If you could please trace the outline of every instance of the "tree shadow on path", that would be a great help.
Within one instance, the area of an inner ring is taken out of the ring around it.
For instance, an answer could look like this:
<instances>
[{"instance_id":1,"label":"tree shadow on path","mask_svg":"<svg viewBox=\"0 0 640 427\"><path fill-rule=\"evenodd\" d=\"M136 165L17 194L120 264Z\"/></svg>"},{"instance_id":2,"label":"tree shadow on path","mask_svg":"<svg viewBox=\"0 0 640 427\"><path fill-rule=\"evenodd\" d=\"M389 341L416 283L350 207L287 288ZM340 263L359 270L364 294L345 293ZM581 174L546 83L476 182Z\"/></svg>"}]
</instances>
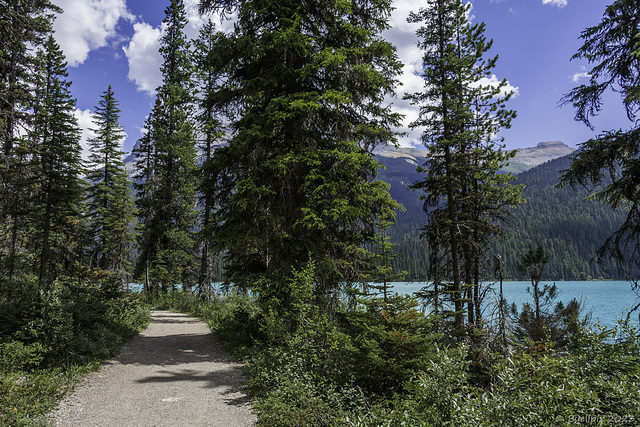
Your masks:
<instances>
[{"instance_id":1,"label":"tree shadow on path","mask_svg":"<svg viewBox=\"0 0 640 427\"><path fill-rule=\"evenodd\" d=\"M242 390L243 375L241 365L237 364L203 322L195 318L183 314L155 311L152 316L152 322L147 330L136 337L124 347L121 353L113 362L125 365L143 365L149 368L149 375L134 380L138 383L143 384L155 383L176 386L180 383L187 383L189 389L218 389L219 394L225 396L225 403L236 406L248 404L249 399Z\"/></svg>"}]
</instances>

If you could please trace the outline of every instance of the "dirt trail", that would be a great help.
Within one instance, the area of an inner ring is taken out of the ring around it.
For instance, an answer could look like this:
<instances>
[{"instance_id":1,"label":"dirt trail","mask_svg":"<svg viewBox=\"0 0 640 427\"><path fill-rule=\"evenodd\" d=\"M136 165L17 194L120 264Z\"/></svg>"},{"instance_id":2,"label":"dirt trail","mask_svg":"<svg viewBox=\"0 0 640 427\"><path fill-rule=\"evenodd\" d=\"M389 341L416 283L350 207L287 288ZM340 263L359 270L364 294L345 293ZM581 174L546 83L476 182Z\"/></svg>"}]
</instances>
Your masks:
<instances>
[{"instance_id":1,"label":"dirt trail","mask_svg":"<svg viewBox=\"0 0 640 427\"><path fill-rule=\"evenodd\" d=\"M106 363L99 371L88 376L83 384L78 385L75 391L64 399L59 408L52 413L53 425L91 426L253 426L257 418L251 413L250 401L242 389L243 376L239 367L210 332L207 325L198 319L187 315L163 311L153 311L151 325L126 345L119 356Z\"/></svg>"}]
</instances>

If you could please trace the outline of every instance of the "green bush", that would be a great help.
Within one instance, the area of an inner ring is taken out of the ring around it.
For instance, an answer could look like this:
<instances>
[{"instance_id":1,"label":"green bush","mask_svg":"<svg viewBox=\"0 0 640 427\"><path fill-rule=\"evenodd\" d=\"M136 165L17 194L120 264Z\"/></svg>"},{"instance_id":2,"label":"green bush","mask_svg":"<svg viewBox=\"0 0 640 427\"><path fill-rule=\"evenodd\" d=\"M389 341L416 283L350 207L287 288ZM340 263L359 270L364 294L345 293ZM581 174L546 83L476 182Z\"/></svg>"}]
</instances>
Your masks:
<instances>
[{"instance_id":1,"label":"green bush","mask_svg":"<svg viewBox=\"0 0 640 427\"><path fill-rule=\"evenodd\" d=\"M441 426L475 426L479 425L516 426L634 425L640 418L640 410L637 405L640 398L640 368L637 363L640 349L637 331L624 325L617 331L594 332L583 328L578 338L581 342L572 344L580 349L571 354L548 351L549 347L539 347L545 351L517 353L491 367L493 379L487 387L476 387L470 380L470 365L466 345L454 350L439 350L425 371L417 374L407 385L404 393L396 395L395 400L377 405L369 415L354 418L352 424L364 426L436 425ZM609 340L612 334L618 336L616 343Z\"/></svg>"},{"instance_id":2,"label":"green bush","mask_svg":"<svg viewBox=\"0 0 640 427\"><path fill-rule=\"evenodd\" d=\"M0 372L23 371L28 371L38 367L44 358L47 350L41 343L26 344L19 341L10 341L8 342L0 343Z\"/></svg>"},{"instance_id":3,"label":"green bush","mask_svg":"<svg viewBox=\"0 0 640 427\"><path fill-rule=\"evenodd\" d=\"M150 309L139 296L124 294L117 290L117 284L109 273L87 270L82 277L57 280L45 289L39 289L33 280L27 279L1 283L0 293L0 425L45 425L43 418L71 386L76 374L97 367L96 361L115 355L124 342L147 325L150 319Z\"/></svg>"},{"instance_id":4,"label":"green bush","mask_svg":"<svg viewBox=\"0 0 640 427\"><path fill-rule=\"evenodd\" d=\"M403 384L411 378L416 371L422 370L430 358L434 348L434 342L440 337L434 332L434 319L425 317L423 313L417 310L418 304L413 297L395 295L386 299L378 298L360 299L361 306L343 314L346 320L343 326L344 331L351 337L353 344L350 356L353 373L359 385L369 393L389 397L402 390Z\"/></svg>"},{"instance_id":5,"label":"green bush","mask_svg":"<svg viewBox=\"0 0 640 427\"><path fill-rule=\"evenodd\" d=\"M54 408L57 403L70 388L72 377L59 370L55 371L44 371L28 373L4 373L0 375L0 426L21 426L44 425L43 417Z\"/></svg>"},{"instance_id":6,"label":"green bush","mask_svg":"<svg viewBox=\"0 0 640 427\"><path fill-rule=\"evenodd\" d=\"M277 306L246 296L232 296L209 303L199 302L191 296L172 296L176 305L188 308L204 319L235 348L240 348L248 365L248 385L261 426L476 426L480 425L515 426L634 425L640 418L640 362L640 341L637 330L623 323L613 331L582 323L572 332L563 352L556 351L551 343L532 342L518 347L507 357L490 351L473 340L451 347L442 344L452 342L434 333L434 319L426 318L415 310L415 302L409 298L367 299L351 310L328 313L315 304L309 283L304 274L295 276L288 285L290 290L289 311L283 315Z\"/></svg>"}]
</instances>

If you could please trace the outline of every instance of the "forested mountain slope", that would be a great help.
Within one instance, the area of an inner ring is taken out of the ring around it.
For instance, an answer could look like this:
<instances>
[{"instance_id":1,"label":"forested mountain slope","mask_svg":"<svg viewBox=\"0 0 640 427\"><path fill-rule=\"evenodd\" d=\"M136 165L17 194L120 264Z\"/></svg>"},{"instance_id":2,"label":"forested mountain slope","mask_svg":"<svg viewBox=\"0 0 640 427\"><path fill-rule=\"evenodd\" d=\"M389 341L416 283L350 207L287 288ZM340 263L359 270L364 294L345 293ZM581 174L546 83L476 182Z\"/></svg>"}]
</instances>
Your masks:
<instances>
[{"instance_id":1,"label":"forested mountain slope","mask_svg":"<svg viewBox=\"0 0 640 427\"><path fill-rule=\"evenodd\" d=\"M550 260L544 275L545 280L581 280L600 278L616 278L618 274L609 267L603 269L592 260L596 251L610 234L619 227L624 218L624 212L620 210L615 211L603 203L586 199L588 192L584 189L556 188L561 170L569 166L569 157L562 157L541 164L519 174L515 183L524 185L523 196L525 202L514 210L514 217L504 239L494 245L494 252L500 255L506 264L505 273L507 278L519 278L516 268L517 259L530 245L535 246L537 241L542 245ZM419 238L420 230L426 220L419 194L407 189L406 185L414 182L419 175L414 171L409 173L406 166L402 168L406 173L400 173L398 166L399 159L378 158L388 168L380 174L380 178L391 184L390 194L405 206L406 212L398 214L397 223L391 232L401 254L396 260L396 269L408 271L408 279L419 280L425 278L427 264L425 243Z\"/></svg>"},{"instance_id":2,"label":"forested mountain slope","mask_svg":"<svg viewBox=\"0 0 640 427\"><path fill-rule=\"evenodd\" d=\"M534 147L522 149L504 171L520 172L515 183L524 185L523 197L526 201L514 210L514 216L504 240L494 245L494 252L501 255L506 264L505 273L507 278L519 278L516 268L516 260L529 246L540 242L550 259L544 278L548 280L585 280L591 278L617 278L616 272L601 268L592 259L596 251L609 235L620 226L624 217L624 211L613 211L606 204L586 199L588 193L585 189L556 188L561 170L566 169L569 163L568 157L556 158L572 151L570 147L558 141L541 143ZM427 273L426 243L420 239L420 228L425 225L426 216L422 209L421 193L410 190L408 186L420 178L415 166L422 164L425 151L413 148L385 148L376 151L378 161L384 166L378 177L391 185L390 192L393 198L400 202L407 210L397 213L397 222L389 231L400 255L395 261L397 271L408 271L407 280L423 280ZM213 268L216 277L221 278L223 274L222 257L216 257ZM130 170L135 156L130 156L127 160Z\"/></svg>"}]
</instances>

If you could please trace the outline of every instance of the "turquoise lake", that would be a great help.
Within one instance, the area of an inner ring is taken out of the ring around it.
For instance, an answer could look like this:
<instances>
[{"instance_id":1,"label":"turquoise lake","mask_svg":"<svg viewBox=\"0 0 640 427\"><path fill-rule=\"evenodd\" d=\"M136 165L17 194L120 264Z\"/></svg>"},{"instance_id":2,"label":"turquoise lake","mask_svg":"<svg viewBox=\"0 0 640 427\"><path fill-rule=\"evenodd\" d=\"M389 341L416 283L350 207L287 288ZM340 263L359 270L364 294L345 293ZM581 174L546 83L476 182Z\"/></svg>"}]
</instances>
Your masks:
<instances>
[{"instance_id":1,"label":"turquoise lake","mask_svg":"<svg viewBox=\"0 0 640 427\"><path fill-rule=\"evenodd\" d=\"M558 288L558 297L556 301L562 301L566 303L574 298L583 301L585 312L590 312L593 320L599 319L601 326L615 326L617 319L626 319L627 312L639 303L640 299L632 289L631 283L624 281L544 281L540 283L555 283ZM526 291L531 285L529 281L503 282L503 291L508 304L515 303L520 308L524 302L531 302L532 298ZM391 291L403 294L412 294L418 291L424 286L425 282L395 282ZM489 292L485 300L485 307L497 303L499 288L499 284L492 285L493 292ZM638 320L639 311L637 309L631 316L631 322L640 324ZM139 284L130 284L128 289L139 292L143 286ZM214 284L214 289L218 288L219 284Z\"/></svg>"},{"instance_id":2,"label":"turquoise lake","mask_svg":"<svg viewBox=\"0 0 640 427\"><path fill-rule=\"evenodd\" d=\"M630 283L625 281L542 281L541 284L547 283L551 284L556 283L558 290L558 297L556 301L567 302L574 298L584 301L585 312L591 312L592 320L599 319L602 326L614 326L617 319L626 319L627 312L640 302ZM524 302L531 302L532 298L525 289L531 286L530 282L520 281L522 282L503 282L503 292L508 305L515 302L519 309ZM422 288L425 283L419 282L399 282L393 284L393 291L402 294L412 294ZM499 290L499 283L492 286L495 292L487 294L486 302L496 301ZM633 322L638 324L638 310L630 315Z\"/></svg>"}]
</instances>

